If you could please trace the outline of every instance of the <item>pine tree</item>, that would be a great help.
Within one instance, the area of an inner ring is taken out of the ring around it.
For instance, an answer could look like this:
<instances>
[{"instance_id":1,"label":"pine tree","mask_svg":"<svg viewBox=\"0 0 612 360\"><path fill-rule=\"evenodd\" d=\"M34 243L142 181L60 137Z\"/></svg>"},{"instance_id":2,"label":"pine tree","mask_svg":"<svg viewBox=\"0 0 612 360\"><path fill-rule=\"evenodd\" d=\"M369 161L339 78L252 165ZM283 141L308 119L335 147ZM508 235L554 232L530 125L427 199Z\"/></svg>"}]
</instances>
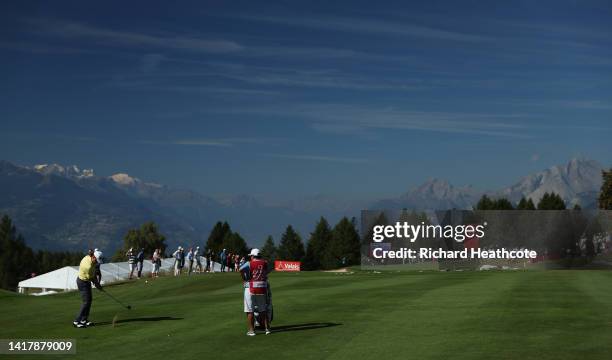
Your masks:
<instances>
[{"instance_id":1,"label":"pine tree","mask_svg":"<svg viewBox=\"0 0 612 360\"><path fill-rule=\"evenodd\" d=\"M215 225L211 231L207 240L205 247L207 251L212 250L214 254L218 254L223 248L223 242L226 237L231 233L231 228L227 222L222 222L218 221Z\"/></svg>"},{"instance_id":2,"label":"pine tree","mask_svg":"<svg viewBox=\"0 0 612 360\"><path fill-rule=\"evenodd\" d=\"M326 252L326 249L330 244L332 237L332 233L329 225L327 221L324 217L321 217L315 228L314 232L310 234L310 237L307 244L306 255L304 262L304 268L307 270L316 270L322 268L322 262Z\"/></svg>"},{"instance_id":3,"label":"pine tree","mask_svg":"<svg viewBox=\"0 0 612 360\"><path fill-rule=\"evenodd\" d=\"M538 203L537 208L539 210L565 210L566 208L564 200L558 195L553 192L551 193L546 192L543 196Z\"/></svg>"},{"instance_id":4,"label":"pine tree","mask_svg":"<svg viewBox=\"0 0 612 360\"><path fill-rule=\"evenodd\" d=\"M476 210L493 210L494 208L494 202L485 194L486 195L482 195L482 196L476 205Z\"/></svg>"},{"instance_id":5,"label":"pine tree","mask_svg":"<svg viewBox=\"0 0 612 360\"><path fill-rule=\"evenodd\" d=\"M297 232L296 233L290 224L286 229L285 233L282 236L281 241L279 245L278 252L279 260L296 261L302 261L304 257L305 253L304 249L304 245L301 238Z\"/></svg>"},{"instance_id":6,"label":"pine tree","mask_svg":"<svg viewBox=\"0 0 612 360\"><path fill-rule=\"evenodd\" d=\"M347 266L360 264L360 237L355 227L355 223L344 216L332 230L332 239L330 244L326 250L323 264L325 268L335 268L343 266Z\"/></svg>"},{"instance_id":7,"label":"pine tree","mask_svg":"<svg viewBox=\"0 0 612 360\"><path fill-rule=\"evenodd\" d=\"M278 248L277 250L277 248L272 237L273 236L268 236L261 250L262 257L267 260L272 264L277 257Z\"/></svg>"},{"instance_id":8,"label":"pine tree","mask_svg":"<svg viewBox=\"0 0 612 360\"><path fill-rule=\"evenodd\" d=\"M508 199L504 198L500 198L493 202L493 209L496 210L513 210L514 208L512 204Z\"/></svg>"},{"instance_id":9,"label":"pine tree","mask_svg":"<svg viewBox=\"0 0 612 360\"><path fill-rule=\"evenodd\" d=\"M0 222L0 288L15 290L17 286L18 282L28 277L33 270L34 256L32 250L26 246L23 237L18 233L9 216L5 215Z\"/></svg>"},{"instance_id":10,"label":"pine tree","mask_svg":"<svg viewBox=\"0 0 612 360\"><path fill-rule=\"evenodd\" d=\"M535 210L535 206L531 198L527 199L524 197L522 197L518 204L516 208L518 210Z\"/></svg>"},{"instance_id":11,"label":"pine tree","mask_svg":"<svg viewBox=\"0 0 612 360\"><path fill-rule=\"evenodd\" d=\"M612 210L612 168L608 171L602 171L602 176L603 180L600 192L598 199L598 205L599 209L608 210Z\"/></svg>"},{"instance_id":12,"label":"pine tree","mask_svg":"<svg viewBox=\"0 0 612 360\"><path fill-rule=\"evenodd\" d=\"M137 229L129 229L124 238L124 243L122 248L117 251L113 257L113 260L118 261L123 260L128 249L133 248L137 254L140 249L144 249L145 254L150 255L157 249L161 249L163 255L167 246L165 243L165 236L160 233L157 225L153 222L147 222Z\"/></svg>"},{"instance_id":13,"label":"pine tree","mask_svg":"<svg viewBox=\"0 0 612 360\"><path fill-rule=\"evenodd\" d=\"M229 253L242 255L246 255L248 251L247 246L245 241L238 232L229 232L225 237L222 244L222 248L226 249Z\"/></svg>"},{"instance_id":14,"label":"pine tree","mask_svg":"<svg viewBox=\"0 0 612 360\"><path fill-rule=\"evenodd\" d=\"M476 205L475 210L513 210L514 208L512 204L509 200L505 198L493 199L489 198L485 193L480 199Z\"/></svg>"}]
</instances>

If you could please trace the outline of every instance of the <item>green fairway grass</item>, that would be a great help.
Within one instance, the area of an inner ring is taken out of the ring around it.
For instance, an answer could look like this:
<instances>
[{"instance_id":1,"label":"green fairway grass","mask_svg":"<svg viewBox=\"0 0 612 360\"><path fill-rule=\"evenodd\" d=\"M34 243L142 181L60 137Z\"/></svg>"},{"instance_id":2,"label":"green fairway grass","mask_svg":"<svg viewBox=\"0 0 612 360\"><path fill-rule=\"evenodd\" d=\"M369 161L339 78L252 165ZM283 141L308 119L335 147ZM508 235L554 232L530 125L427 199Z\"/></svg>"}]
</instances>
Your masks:
<instances>
[{"instance_id":1,"label":"green fairway grass","mask_svg":"<svg viewBox=\"0 0 612 360\"><path fill-rule=\"evenodd\" d=\"M192 358L237 359L254 354L259 358L318 359L484 359L612 359L612 271L432 272L370 272L357 270L353 273L272 273L270 279L274 296L275 316L273 334L247 337L240 278L236 273L208 274L177 278L167 277L151 280L146 285L144 279L107 287L107 291L135 308L129 312L96 290L90 320L101 323L86 329L73 329L70 323L81 305L78 292L39 297L0 292L0 338L26 339L73 338L77 341L77 355L52 355L57 358L120 359L181 359ZM40 359L51 355L17 357ZM118 320L113 328L112 321L116 315Z\"/></svg>"}]
</instances>

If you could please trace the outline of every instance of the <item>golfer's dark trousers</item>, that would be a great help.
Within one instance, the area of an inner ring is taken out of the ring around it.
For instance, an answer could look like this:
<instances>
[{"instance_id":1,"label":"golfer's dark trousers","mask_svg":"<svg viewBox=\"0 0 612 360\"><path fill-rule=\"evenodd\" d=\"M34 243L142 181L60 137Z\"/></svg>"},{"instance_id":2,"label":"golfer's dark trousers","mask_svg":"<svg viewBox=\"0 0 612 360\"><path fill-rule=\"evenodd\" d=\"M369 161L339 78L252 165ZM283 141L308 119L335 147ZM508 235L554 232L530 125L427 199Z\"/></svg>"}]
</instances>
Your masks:
<instances>
[{"instance_id":1,"label":"golfer's dark trousers","mask_svg":"<svg viewBox=\"0 0 612 360\"><path fill-rule=\"evenodd\" d=\"M88 318L92 302L92 290L90 281L84 281L77 277L77 287L80 292L82 300L82 304L80 310L75 319L75 321L84 321L88 320Z\"/></svg>"}]
</instances>

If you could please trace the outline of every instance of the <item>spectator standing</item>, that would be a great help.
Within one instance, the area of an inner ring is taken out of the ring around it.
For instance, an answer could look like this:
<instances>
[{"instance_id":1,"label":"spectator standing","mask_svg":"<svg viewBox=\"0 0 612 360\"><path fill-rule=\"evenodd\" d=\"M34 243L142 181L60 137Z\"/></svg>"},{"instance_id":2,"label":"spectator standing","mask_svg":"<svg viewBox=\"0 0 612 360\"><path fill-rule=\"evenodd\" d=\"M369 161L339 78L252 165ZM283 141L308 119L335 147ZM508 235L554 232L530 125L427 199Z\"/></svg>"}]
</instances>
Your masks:
<instances>
[{"instance_id":1,"label":"spectator standing","mask_svg":"<svg viewBox=\"0 0 612 360\"><path fill-rule=\"evenodd\" d=\"M153 267L152 276L153 277L158 277L159 272L161 264L161 260L160 249L156 249L153 254L151 259Z\"/></svg>"},{"instance_id":2,"label":"spectator standing","mask_svg":"<svg viewBox=\"0 0 612 360\"><path fill-rule=\"evenodd\" d=\"M205 271L208 272L212 271L211 270L213 255L213 251L210 249L208 249L206 255L206 267ZM214 271L214 268L213 269Z\"/></svg>"},{"instance_id":3,"label":"spectator standing","mask_svg":"<svg viewBox=\"0 0 612 360\"><path fill-rule=\"evenodd\" d=\"M227 257L226 260L226 264L228 271L232 272L233 270L233 254L230 252Z\"/></svg>"},{"instance_id":4,"label":"spectator standing","mask_svg":"<svg viewBox=\"0 0 612 360\"><path fill-rule=\"evenodd\" d=\"M194 257L194 253L193 248L190 248L187 254L188 268L188 275L192 275L191 274L193 270Z\"/></svg>"},{"instance_id":5,"label":"spectator standing","mask_svg":"<svg viewBox=\"0 0 612 360\"><path fill-rule=\"evenodd\" d=\"M136 261L136 257L134 253L133 248L131 248L126 252L126 256L128 261L129 270L130 272L128 278L131 279L132 279L134 270L135 270Z\"/></svg>"},{"instance_id":6,"label":"spectator standing","mask_svg":"<svg viewBox=\"0 0 612 360\"><path fill-rule=\"evenodd\" d=\"M180 254L179 252L180 258L180 269L182 273L182 270L185 266L185 258L186 256L184 248L181 247Z\"/></svg>"},{"instance_id":7,"label":"spectator standing","mask_svg":"<svg viewBox=\"0 0 612 360\"><path fill-rule=\"evenodd\" d=\"M225 272L227 258L226 249L223 249L219 256L221 268L221 272Z\"/></svg>"},{"instance_id":8,"label":"spectator standing","mask_svg":"<svg viewBox=\"0 0 612 360\"><path fill-rule=\"evenodd\" d=\"M144 259L144 248L141 248L136 257L138 269L137 275L139 279L141 278L142 274Z\"/></svg>"},{"instance_id":9,"label":"spectator standing","mask_svg":"<svg viewBox=\"0 0 612 360\"><path fill-rule=\"evenodd\" d=\"M202 270L202 266L200 256L199 246L197 246L194 252L194 256L196 260L196 272L201 273L203 269Z\"/></svg>"},{"instance_id":10,"label":"spectator standing","mask_svg":"<svg viewBox=\"0 0 612 360\"><path fill-rule=\"evenodd\" d=\"M181 265L180 267L181 257L181 252L182 248L180 245L177 250L173 253L174 263L174 276L179 276L181 271Z\"/></svg>"}]
</instances>

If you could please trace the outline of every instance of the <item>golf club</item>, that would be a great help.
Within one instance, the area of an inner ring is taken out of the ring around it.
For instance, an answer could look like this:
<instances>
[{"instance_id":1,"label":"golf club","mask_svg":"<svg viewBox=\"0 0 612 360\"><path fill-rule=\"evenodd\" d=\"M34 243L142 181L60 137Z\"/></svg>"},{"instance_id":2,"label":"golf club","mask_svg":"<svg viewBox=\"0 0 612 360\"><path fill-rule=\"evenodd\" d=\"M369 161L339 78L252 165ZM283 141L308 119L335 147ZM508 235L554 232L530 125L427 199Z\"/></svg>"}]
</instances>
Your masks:
<instances>
[{"instance_id":1,"label":"golf club","mask_svg":"<svg viewBox=\"0 0 612 360\"><path fill-rule=\"evenodd\" d=\"M103 289L100 290L100 291L108 296L122 306L129 310L131 310L131 305L126 305L124 304L116 298L109 293L107 292Z\"/></svg>"}]
</instances>

